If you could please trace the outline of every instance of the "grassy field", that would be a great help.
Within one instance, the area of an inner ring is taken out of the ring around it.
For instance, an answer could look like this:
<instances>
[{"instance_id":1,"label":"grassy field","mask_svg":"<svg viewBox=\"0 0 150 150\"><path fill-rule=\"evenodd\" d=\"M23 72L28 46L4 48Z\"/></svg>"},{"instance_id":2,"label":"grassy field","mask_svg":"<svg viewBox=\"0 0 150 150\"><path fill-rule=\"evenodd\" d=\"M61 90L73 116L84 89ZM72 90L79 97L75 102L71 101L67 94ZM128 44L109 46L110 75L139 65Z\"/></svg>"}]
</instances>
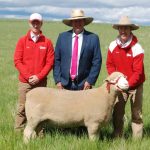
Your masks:
<instances>
[{"instance_id":1,"label":"grassy field","mask_svg":"<svg viewBox=\"0 0 150 150\"><path fill-rule=\"evenodd\" d=\"M57 130L47 133L45 138L41 139L37 139L25 146L22 140L22 134L15 133L13 129L17 98L17 93L18 73L14 66L13 61L13 56L16 43L19 38L26 33L28 29L28 25L27 21L19 20L0 20L1 37L0 44L0 149L9 150L60 150L100 150L98 149L107 150L146 150L150 149L150 143L149 145L150 137L150 106L149 87L150 83L149 79L150 75L150 65L149 61L150 57L150 43L149 41L150 37L149 30L150 32L150 27L142 27L133 33L138 36L139 40L145 51L145 63L146 81L144 85L144 95L143 108L144 130L144 136L142 141L134 141L131 139L130 116L130 106L128 101L126 109L125 135L125 139L119 139L113 140L109 137L111 137L112 128L111 123L102 129L102 136L99 141L91 142L88 139L86 132L80 136L76 134L68 132L65 134ZM101 85L106 76L106 72L105 65L107 49L110 42L117 36L117 31L112 29L111 25L105 24L92 24L86 27L86 29L98 34L100 38L103 61L101 73L95 86ZM59 22L45 22L43 26L43 33L52 40L55 45L56 40L59 33L69 29L68 27ZM48 83L48 87L55 87L53 79L52 74L49 74Z\"/></svg>"}]
</instances>

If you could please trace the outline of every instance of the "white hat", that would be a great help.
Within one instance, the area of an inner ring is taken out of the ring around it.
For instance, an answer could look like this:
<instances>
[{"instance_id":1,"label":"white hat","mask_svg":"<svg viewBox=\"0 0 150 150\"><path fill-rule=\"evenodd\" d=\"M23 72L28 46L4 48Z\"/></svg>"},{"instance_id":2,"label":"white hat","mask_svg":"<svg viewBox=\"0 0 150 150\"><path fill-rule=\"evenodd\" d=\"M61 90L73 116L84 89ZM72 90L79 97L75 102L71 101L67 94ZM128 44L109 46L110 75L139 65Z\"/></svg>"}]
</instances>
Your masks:
<instances>
[{"instance_id":1,"label":"white hat","mask_svg":"<svg viewBox=\"0 0 150 150\"><path fill-rule=\"evenodd\" d=\"M87 17L84 15L84 11L79 9L74 9L76 10L72 10L71 14L71 18L65 19L62 20L63 23L69 26L72 26L71 20L72 22L72 20L83 19L85 20L85 25L87 25L93 21L93 18L91 17Z\"/></svg>"},{"instance_id":2,"label":"white hat","mask_svg":"<svg viewBox=\"0 0 150 150\"><path fill-rule=\"evenodd\" d=\"M127 26L131 27L131 30L136 30L140 27L138 25L131 23L131 22L128 16L122 16L120 19L118 24L114 24L113 27L113 28L118 30L118 27L121 26Z\"/></svg>"},{"instance_id":3,"label":"white hat","mask_svg":"<svg viewBox=\"0 0 150 150\"><path fill-rule=\"evenodd\" d=\"M37 20L41 22L43 21L41 20L43 20L41 15L38 13L34 13L32 14L31 14L29 19L30 21Z\"/></svg>"}]
</instances>

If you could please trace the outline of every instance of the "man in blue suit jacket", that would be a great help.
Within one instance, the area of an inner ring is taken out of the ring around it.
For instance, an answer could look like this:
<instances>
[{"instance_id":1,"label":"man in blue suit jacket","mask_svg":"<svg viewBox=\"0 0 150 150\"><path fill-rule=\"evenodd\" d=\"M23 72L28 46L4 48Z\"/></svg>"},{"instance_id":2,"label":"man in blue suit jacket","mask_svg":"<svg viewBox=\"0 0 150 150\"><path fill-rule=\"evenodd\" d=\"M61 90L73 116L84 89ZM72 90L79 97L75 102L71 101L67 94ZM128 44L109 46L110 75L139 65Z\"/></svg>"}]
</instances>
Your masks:
<instances>
[{"instance_id":1,"label":"man in blue suit jacket","mask_svg":"<svg viewBox=\"0 0 150 150\"><path fill-rule=\"evenodd\" d=\"M71 18L63 20L63 23L69 26L73 27L73 29L69 31L61 33L58 38L56 45L55 52L55 58L54 69L53 73L55 82L58 88L61 89L66 88L64 89L73 90L83 90L92 88L92 85L94 85L98 77L101 67L102 60L101 55L100 45L98 36L96 34L89 32L84 29L84 26L92 22L94 18L90 17L86 17L84 16L84 12L81 10L77 9L72 11ZM77 71L75 79L71 79L71 73L73 47L75 40L75 36L77 35L78 37L78 56L77 67Z\"/></svg>"}]
</instances>

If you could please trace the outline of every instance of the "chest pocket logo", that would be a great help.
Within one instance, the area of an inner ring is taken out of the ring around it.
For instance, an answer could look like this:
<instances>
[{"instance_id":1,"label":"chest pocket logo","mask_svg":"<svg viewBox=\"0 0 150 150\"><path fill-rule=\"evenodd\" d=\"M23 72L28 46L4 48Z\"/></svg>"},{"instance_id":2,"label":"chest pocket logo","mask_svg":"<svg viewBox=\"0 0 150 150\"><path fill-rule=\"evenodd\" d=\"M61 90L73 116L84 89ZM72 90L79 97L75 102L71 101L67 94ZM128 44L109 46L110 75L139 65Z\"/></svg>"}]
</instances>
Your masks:
<instances>
[{"instance_id":1,"label":"chest pocket logo","mask_svg":"<svg viewBox=\"0 0 150 150\"><path fill-rule=\"evenodd\" d=\"M131 57L132 55L128 53L126 55L127 57Z\"/></svg>"},{"instance_id":2,"label":"chest pocket logo","mask_svg":"<svg viewBox=\"0 0 150 150\"><path fill-rule=\"evenodd\" d=\"M39 50L45 50L47 48L43 46L38 47L41 49Z\"/></svg>"}]
</instances>

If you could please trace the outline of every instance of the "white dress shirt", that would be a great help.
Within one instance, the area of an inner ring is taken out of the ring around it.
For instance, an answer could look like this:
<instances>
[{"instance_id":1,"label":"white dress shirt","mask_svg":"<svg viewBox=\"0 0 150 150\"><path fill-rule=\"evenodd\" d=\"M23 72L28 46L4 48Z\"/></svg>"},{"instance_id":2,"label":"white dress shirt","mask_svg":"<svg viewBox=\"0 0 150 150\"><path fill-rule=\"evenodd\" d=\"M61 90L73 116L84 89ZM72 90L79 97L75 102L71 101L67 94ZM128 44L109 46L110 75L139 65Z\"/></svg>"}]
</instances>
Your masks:
<instances>
[{"instance_id":1,"label":"white dress shirt","mask_svg":"<svg viewBox=\"0 0 150 150\"><path fill-rule=\"evenodd\" d=\"M31 30L30 35L32 40L36 43L39 38L40 35L35 35Z\"/></svg>"}]
</instances>

